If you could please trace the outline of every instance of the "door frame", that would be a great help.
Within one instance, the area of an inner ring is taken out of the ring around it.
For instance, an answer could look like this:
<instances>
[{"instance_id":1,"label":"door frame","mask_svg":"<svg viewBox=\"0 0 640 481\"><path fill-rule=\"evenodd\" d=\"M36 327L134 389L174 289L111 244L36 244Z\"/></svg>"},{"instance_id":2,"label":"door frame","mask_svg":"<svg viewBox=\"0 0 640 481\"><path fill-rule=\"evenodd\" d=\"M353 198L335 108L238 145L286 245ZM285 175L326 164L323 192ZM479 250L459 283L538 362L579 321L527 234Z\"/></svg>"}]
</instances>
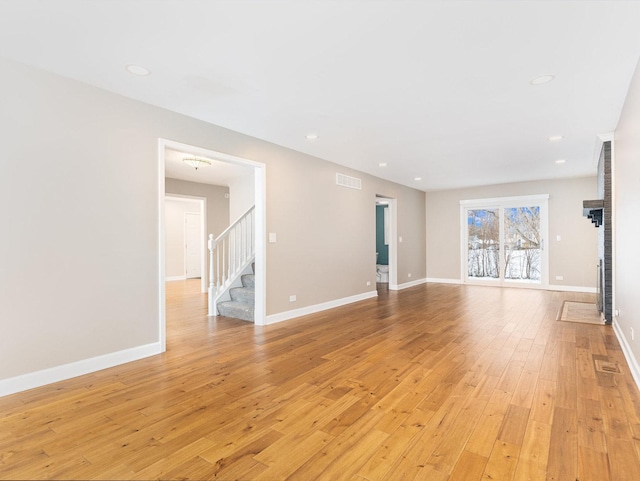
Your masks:
<instances>
[{"instance_id":1,"label":"door frame","mask_svg":"<svg viewBox=\"0 0 640 481\"><path fill-rule=\"evenodd\" d=\"M399 290L397 278L397 244L398 238L397 234L398 230L397 225L397 199L380 194L376 194L375 200L377 206L380 199L382 199L389 204L387 204L389 216L389 241L388 245L389 279L388 286L389 290Z\"/></svg>"},{"instance_id":2,"label":"door frame","mask_svg":"<svg viewBox=\"0 0 640 481\"><path fill-rule=\"evenodd\" d=\"M531 195L482 199L460 200L460 243L461 281L466 284L486 285L508 287L515 287L539 289L547 289L549 284L549 262L548 241L549 223L548 204L549 194ZM500 224L500 247L499 251L500 261L500 277L494 281L485 279L481 280L468 277L468 240L467 211L475 209L502 209L512 207L529 207L536 205L540 205L541 267L541 278L539 283L525 283L504 279L504 229Z\"/></svg>"},{"instance_id":3,"label":"door frame","mask_svg":"<svg viewBox=\"0 0 640 481\"><path fill-rule=\"evenodd\" d=\"M158 296L159 302L158 309L159 313L158 334L162 352L166 351L166 310L165 277L165 242L164 238L165 230L164 209L165 187L165 149L176 150L197 156L209 157L219 161L226 162L253 168L255 181L255 315L254 324L259 325L265 325L266 317L266 164L216 151L167 139L158 138L158 168L157 172L158 180L158 257L159 273Z\"/></svg>"}]
</instances>

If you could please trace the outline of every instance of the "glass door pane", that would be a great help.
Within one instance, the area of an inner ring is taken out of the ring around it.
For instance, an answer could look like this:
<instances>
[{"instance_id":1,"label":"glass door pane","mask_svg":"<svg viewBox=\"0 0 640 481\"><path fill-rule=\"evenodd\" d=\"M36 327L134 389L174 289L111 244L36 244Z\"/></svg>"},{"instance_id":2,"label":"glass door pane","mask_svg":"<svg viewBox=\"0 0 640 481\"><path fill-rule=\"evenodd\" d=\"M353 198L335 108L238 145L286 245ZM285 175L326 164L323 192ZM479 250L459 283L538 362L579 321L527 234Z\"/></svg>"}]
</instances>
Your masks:
<instances>
[{"instance_id":1,"label":"glass door pane","mask_svg":"<svg viewBox=\"0 0 640 481\"><path fill-rule=\"evenodd\" d=\"M530 207L504 207L504 261L505 265L504 278L506 280L535 283L541 283L541 254L540 205Z\"/></svg>"},{"instance_id":2,"label":"glass door pane","mask_svg":"<svg viewBox=\"0 0 640 481\"><path fill-rule=\"evenodd\" d=\"M477 209L467 211L467 255L468 277L476 279L500 279L500 234L499 209Z\"/></svg>"}]
</instances>

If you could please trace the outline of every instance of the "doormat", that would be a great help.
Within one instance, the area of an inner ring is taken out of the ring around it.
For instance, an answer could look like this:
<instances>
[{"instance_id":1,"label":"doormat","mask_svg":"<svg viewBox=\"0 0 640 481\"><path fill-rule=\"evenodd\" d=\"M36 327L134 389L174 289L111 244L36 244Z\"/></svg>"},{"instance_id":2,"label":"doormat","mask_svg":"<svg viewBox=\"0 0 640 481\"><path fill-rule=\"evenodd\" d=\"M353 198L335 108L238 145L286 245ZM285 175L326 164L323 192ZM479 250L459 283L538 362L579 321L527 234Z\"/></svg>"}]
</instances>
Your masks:
<instances>
[{"instance_id":1,"label":"doormat","mask_svg":"<svg viewBox=\"0 0 640 481\"><path fill-rule=\"evenodd\" d=\"M595 303L580 302L572 301L564 301L558 315L556 320L561 321L582 323L603 325L604 321L602 320L601 315L598 311Z\"/></svg>"}]
</instances>

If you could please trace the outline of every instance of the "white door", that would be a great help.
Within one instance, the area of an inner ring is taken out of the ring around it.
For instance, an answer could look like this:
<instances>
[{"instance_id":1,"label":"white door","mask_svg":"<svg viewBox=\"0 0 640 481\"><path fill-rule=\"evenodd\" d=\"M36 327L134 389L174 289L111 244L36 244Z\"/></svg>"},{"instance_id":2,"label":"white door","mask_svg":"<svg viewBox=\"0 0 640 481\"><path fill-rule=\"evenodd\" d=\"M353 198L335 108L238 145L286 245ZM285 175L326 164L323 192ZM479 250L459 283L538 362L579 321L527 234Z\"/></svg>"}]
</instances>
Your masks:
<instances>
[{"instance_id":1,"label":"white door","mask_svg":"<svg viewBox=\"0 0 640 481\"><path fill-rule=\"evenodd\" d=\"M185 262L186 278L200 278L202 274L201 271L202 241L200 218L200 213L185 213Z\"/></svg>"}]
</instances>

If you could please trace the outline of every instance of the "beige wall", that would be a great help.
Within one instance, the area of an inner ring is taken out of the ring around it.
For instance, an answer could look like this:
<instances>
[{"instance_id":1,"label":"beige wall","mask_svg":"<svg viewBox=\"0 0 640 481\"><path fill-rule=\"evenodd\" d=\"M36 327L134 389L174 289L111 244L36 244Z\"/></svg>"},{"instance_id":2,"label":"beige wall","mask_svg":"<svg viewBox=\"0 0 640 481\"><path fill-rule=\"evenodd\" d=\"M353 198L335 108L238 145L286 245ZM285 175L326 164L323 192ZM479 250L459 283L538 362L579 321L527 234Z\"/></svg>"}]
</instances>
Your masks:
<instances>
[{"instance_id":1,"label":"beige wall","mask_svg":"<svg viewBox=\"0 0 640 481\"><path fill-rule=\"evenodd\" d=\"M614 146L614 191L614 311L619 308L619 316L613 319L623 337L622 342L629 346L635 365L636 382L640 383L639 370L640 358L640 301L638 300L640 291L640 218L639 214L640 202L640 66L633 78L615 135ZM634 340L631 335L632 328L634 332Z\"/></svg>"},{"instance_id":2,"label":"beige wall","mask_svg":"<svg viewBox=\"0 0 640 481\"><path fill-rule=\"evenodd\" d=\"M549 285L594 288L596 283L597 245L597 230L582 214L582 200L596 198L597 191L596 176L585 178L505 184L426 193L427 242L427 275L428 279L460 280L461 267L460 258L460 200L518 196L541 194L549 194L549 237L547 244L549 251ZM556 280L555 276L564 276L562 281ZM562 241L555 240L559 234Z\"/></svg>"},{"instance_id":3,"label":"beige wall","mask_svg":"<svg viewBox=\"0 0 640 481\"><path fill-rule=\"evenodd\" d=\"M207 217L206 222L208 234L213 234L215 238L228 227L230 219L229 214L229 188L222 186L212 185L186 181L175 179L165 178L165 192L168 194L175 194L206 198L206 205Z\"/></svg>"},{"instance_id":4,"label":"beige wall","mask_svg":"<svg viewBox=\"0 0 640 481\"><path fill-rule=\"evenodd\" d=\"M238 219L255 204L255 169L249 168L249 173L235 178L229 181L229 217L231 223Z\"/></svg>"},{"instance_id":5,"label":"beige wall","mask_svg":"<svg viewBox=\"0 0 640 481\"><path fill-rule=\"evenodd\" d=\"M405 237L398 251L398 279L425 278L425 226L424 193L364 175L362 192L335 187L335 172L354 173L336 165L259 140L16 63L0 60L0 133L0 212L4 225L12 227L0 239L0 251L4 253L0 278L0 381L60 365L159 343L159 207L158 138L163 138L254 160L266 164L267 231L278 233L278 243L267 245L267 315L368 292L367 280L375 283L375 218L374 197L376 193L398 197L399 234ZM297 294L297 303L289 303L290 294Z\"/></svg>"},{"instance_id":6,"label":"beige wall","mask_svg":"<svg viewBox=\"0 0 640 481\"><path fill-rule=\"evenodd\" d=\"M398 199L398 235L404 238L398 249L398 278L400 283L425 278L424 193L317 159L290 152L271 161L267 168L267 232L277 234L277 243L267 245L268 280L267 315L366 293L375 289L375 195L379 194ZM336 172L362 179L362 191L336 186ZM297 295L296 303L288 302L291 295Z\"/></svg>"}]
</instances>

